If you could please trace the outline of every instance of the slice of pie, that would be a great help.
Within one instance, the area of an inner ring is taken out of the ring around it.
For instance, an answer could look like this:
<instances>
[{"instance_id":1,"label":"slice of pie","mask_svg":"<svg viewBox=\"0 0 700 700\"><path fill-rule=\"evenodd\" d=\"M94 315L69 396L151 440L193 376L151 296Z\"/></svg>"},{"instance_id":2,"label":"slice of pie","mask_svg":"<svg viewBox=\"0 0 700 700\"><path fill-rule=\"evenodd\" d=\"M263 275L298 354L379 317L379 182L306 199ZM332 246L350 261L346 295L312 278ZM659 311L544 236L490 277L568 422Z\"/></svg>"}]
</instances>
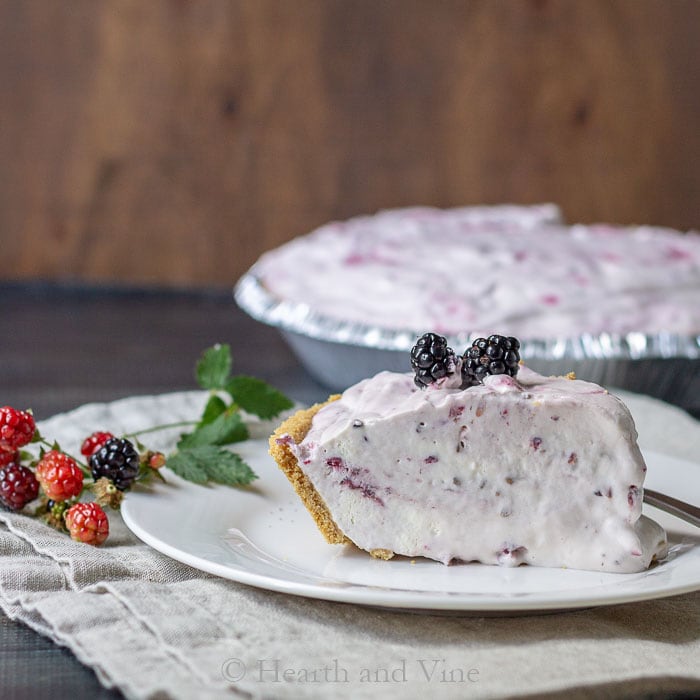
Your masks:
<instances>
[{"instance_id":1,"label":"slice of pie","mask_svg":"<svg viewBox=\"0 0 700 700\"><path fill-rule=\"evenodd\" d=\"M544 377L522 366L512 371L496 366L497 374L484 373L477 379L454 381L461 364L448 357L446 372L436 371L437 380L427 382L423 374L383 372L286 420L270 438L271 451L329 543L352 543L376 557L388 559L395 555L421 556L447 563L458 561L515 566L522 564L618 572L639 572L666 553L666 535L661 527L641 514L645 467L632 417L622 401L598 385L568 377Z\"/></svg>"}]
</instances>

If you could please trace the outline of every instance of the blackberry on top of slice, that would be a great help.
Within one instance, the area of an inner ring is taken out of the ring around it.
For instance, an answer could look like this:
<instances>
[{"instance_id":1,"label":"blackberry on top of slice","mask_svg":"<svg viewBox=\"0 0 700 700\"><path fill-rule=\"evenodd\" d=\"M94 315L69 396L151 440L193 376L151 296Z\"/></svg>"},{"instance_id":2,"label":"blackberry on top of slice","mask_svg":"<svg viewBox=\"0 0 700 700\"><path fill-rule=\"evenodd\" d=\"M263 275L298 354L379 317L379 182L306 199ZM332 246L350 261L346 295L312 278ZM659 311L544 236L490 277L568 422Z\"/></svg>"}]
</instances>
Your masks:
<instances>
[{"instance_id":1,"label":"blackberry on top of slice","mask_svg":"<svg viewBox=\"0 0 700 700\"><path fill-rule=\"evenodd\" d=\"M438 380L456 373L456 357L454 352L447 344L446 338L435 333L426 333L418 339L411 351L411 365L415 374L414 380L416 385L421 388L425 388Z\"/></svg>"},{"instance_id":2,"label":"blackberry on top of slice","mask_svg":"<svg viewBox=\"0 0 700 700\"><path fill-rule=\"evenodd\" d=\"M486 376L505 374L512 377L516 377L519 367L520 357L519 353L520 343L516 338L493 334L487 338L477 338L465 352L462 359L462 370L463 387L471 386L482 383Z\"/></svg>"}]
</instances>

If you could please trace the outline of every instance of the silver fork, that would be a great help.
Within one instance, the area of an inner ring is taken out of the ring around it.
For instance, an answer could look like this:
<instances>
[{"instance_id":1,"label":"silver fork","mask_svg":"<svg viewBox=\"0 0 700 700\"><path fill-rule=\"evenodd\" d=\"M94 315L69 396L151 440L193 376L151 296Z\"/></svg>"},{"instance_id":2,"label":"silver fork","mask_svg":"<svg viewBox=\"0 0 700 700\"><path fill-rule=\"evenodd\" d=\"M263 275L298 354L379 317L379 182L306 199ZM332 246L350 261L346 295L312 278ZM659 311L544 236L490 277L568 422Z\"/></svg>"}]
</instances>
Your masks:
<instances>
[{"instance_id":1,"label":"silver fork","mask_svg":"<svg viewBox=\"0 0 700 700\"><path fill-rule=\"evenodd\" d=\"M645 487L643 501L648 504L684 520L697 527L700 527L700 508L651 489Z\"/></svg>"}]
</instances>

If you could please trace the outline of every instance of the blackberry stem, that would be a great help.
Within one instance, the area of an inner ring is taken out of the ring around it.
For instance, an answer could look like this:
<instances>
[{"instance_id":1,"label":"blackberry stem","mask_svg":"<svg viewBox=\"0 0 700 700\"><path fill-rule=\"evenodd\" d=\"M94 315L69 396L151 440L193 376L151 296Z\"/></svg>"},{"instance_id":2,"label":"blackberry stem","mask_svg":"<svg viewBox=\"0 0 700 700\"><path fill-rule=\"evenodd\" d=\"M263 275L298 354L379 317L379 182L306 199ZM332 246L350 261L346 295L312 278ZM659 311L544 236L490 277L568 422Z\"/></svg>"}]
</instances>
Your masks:
<instances>
[{"instance_id":1,"label":"blackberry stem","mask_svg":"<svg viewBox=\"0 0 700 700\"><path fill-rule=\"evenodd\" d=\"M186 421L182 421L159 425L129 433L124 434L124 438L137 437L146 434L156 432L162 430L197 425L198 421L190 420Z\"/></svg>"}]
</instances>

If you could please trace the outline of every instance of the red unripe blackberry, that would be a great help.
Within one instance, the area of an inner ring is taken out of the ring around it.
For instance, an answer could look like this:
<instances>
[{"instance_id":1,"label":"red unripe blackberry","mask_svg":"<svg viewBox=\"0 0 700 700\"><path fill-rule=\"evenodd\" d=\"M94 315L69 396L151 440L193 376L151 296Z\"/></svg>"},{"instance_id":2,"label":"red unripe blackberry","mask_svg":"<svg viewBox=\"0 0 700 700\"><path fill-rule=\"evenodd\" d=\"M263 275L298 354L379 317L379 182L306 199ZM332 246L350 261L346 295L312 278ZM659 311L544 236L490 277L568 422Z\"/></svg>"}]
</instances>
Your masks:
<instances>
[{"instance_id":1,"label":"red unripe blackberry","mask_svg":"<svg viewBox=\"0 0 700 700\"><path fill-rule=\"evenodd\" d=\"M20 463L20 454L18 450L0 450L0 468L8 465L12 463Z\"/></svg>"},{"instance_id":2,"label":"red unripe blackberry","mask_svg":"<svg viewBox=\"0 0 700 700\"><path fill-rule=\"evenodd\" d=\"M13 461L0 469L0 503L11 510L19 511L38 496L39 484L32 470Z\"/></svg>"},{"instance_id":3,"label":"red unripe blackberry","mask_svg":"<svg viewBox=\"0 0 700 700\"><path fill-rule=\"evenodd\" d=\"M34 418L30 412L16 409L9 406L0 407L0 449L6 451L13 451L29 443L32 439L36 430Z\"/></svg>"},{"instance_id":4,"label":"red unripe blackberry","mask_svg":"<svg viewBox=\"0 0 700 700\"><path fill-rule=\"evenodd\" d=\"M102 431L96 431L86 438L83 442L80 449L81 453L84 457L89 458L108 440L114 437L113 433Z\"/></svg>"},{"instance_id":5,"label":"red unripe blackberry","mask_svg":"<svg viewBox=\"0 0 700 700\"><path fill-rule=\"evenodd\" d=\"M36 476L44 492L49 499L57 501L64 501L79 495L83 487L83 473L75 460L68 455L57 450L51 450L44 455L36 466Z\"/></svg>"},{"instance_id":6,"label":"red unripe blackberry","mask_svg":"<svg viewBox=\"0 0 700 700\"><path fill-rule=\"evenodd\" d=\"M106 514L99 504L93 502L89 503L78 503L72 506L65 514L65 524L73 540L97 546L103 543L109 535L109 522Z\"/></svg>"}]
</instances>

